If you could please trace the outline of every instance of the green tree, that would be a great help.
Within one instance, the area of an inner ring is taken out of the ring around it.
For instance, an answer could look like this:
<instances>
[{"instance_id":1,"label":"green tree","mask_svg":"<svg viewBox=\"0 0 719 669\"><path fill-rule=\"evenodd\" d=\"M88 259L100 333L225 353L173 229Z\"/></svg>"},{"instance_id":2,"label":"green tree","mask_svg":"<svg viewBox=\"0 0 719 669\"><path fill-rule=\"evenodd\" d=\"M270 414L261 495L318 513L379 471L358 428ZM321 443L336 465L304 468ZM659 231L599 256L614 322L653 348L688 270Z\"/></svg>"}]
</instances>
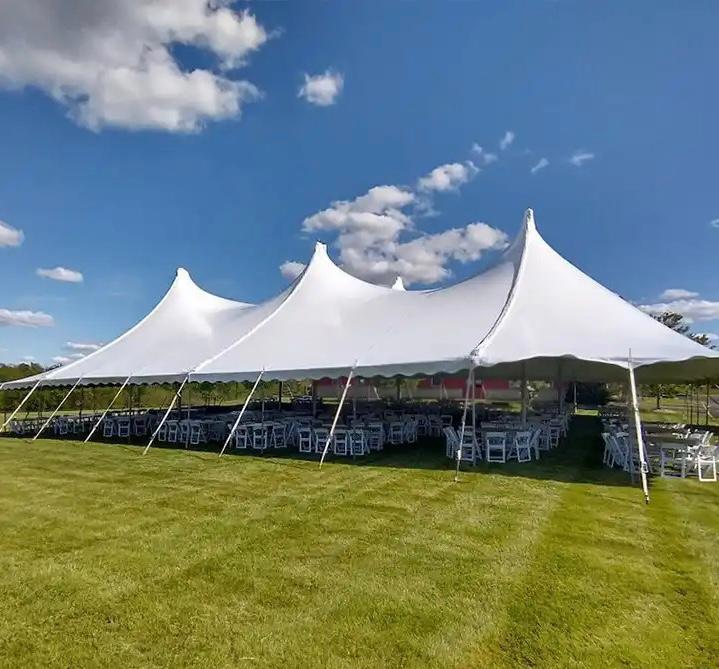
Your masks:
<instances>
[{"instance_id":1,"label":"green tree","mask_svg":"<svg viewBox=\"0 0 719 669\"><path fill-rule=\"evenodd\" d=\"M709 348L713 348L709 338L704 334L697 334L692 332L683 315L675 312L667 311L651 315L659 322L673 330ZM680 391L680 387L675 384L653 384L648 386L648 394L656 396L656 410L661 409L661 397L677 395Z\"/></svg>"}]
</instances>

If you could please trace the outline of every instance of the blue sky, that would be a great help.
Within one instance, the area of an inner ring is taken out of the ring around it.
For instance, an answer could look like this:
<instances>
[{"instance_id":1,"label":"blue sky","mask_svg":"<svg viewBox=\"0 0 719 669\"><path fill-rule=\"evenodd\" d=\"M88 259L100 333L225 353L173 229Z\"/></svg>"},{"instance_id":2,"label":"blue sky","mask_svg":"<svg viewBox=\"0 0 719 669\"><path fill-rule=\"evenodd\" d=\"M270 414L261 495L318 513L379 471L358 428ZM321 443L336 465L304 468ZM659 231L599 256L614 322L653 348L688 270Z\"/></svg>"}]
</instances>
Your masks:
<instances>
[{"instance_id":1,"label":"blue sky","mask_svg":"<svg viewBox=\"0 0 719 669\"><path fill-rule=\"evenodd\" d=\"M42 362L83 352L66 344L107 342L142 317L166 291L177 266L185 266L202 287L229 297L255 302L280 291L289 281L278 269L285 261L306 262L316 238L329 242L331 255L357 273L378 281L406 271L416 288L459 280L480 268L519 227L524 209L533 206L541 234L566 258L622 296L641 304L667 303L693 318L695 331L719 333L716 270L719 229L717 86L719 4L711 2L576 2L256 3L227 6L221 23L196 0L195 14L156 16L120 11L108 0L78 4L72 16L52 16L49 0L30 0L0 9L0 307L0 359L11 363L30 355ZM36 274L59 267L79 272L83 281L59 281ZM26 311L52 316L35 327L18 325ZM364 212L372 215L372 234L359 226ZM549 164L532 173L543 158Z\"/></svg>"}]
</instances>

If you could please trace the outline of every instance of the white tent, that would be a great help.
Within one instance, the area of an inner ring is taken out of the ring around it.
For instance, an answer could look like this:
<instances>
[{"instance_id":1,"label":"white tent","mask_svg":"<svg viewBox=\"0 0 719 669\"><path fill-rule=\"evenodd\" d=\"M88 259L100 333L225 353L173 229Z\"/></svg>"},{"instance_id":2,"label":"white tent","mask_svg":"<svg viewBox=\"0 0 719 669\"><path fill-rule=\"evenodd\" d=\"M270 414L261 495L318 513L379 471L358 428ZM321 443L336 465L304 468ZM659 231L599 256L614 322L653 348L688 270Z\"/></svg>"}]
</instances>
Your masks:
<instances>
[{"instance_id":1,"label":"white tent","mask_svg":"<svg viewBox=\"0 0 719 669\"><path fill-rule=\"evenodd\" d=\"M154 383L186 380L203 381L255 380L262 369L264 380L309 379L346 376L351 369L358 376L429 375L458 372L474 366L479 377L624 381L631 365L639 382L702 379L719 375L719 354L667 328L588 277L553 250L539 235L529 209L518 237L490 268L463 282L442 289L410 291L373 285L348 274L331 261L324 245L318 244L308 266L289 288L276 297L254 306L210 295L194 284L185 270L181 270L167 293L151 313L123 335L85 358L37 376L4 384L4 388L29 387L39 381L43 385L118 383Z\"/></svg>"}]
</instances>

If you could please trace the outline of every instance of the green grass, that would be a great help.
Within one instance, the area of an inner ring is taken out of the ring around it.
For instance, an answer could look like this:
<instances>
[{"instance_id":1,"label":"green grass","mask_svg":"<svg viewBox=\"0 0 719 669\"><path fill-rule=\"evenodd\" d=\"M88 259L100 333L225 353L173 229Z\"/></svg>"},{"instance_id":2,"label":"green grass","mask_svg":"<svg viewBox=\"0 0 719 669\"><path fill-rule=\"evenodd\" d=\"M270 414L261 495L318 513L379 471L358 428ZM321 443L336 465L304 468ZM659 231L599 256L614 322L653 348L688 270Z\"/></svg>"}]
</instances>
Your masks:
<instances>
[{"instance_id":1,"label":"green grass","mask_svg":"<svg viewBox=\"0 0 719 669\"><path fill-rule=\"evenodd\" d=\"M719 486L688 480L654 480L649 507L621 473L602 470L594 418L579 418L571 441L537 464L482 467L463 473L458 484L440 446L430 445L384 453L367 463L329 463L319 472L316 463L288 457L218 457L214 454L155 449L142 458L139 447L0 439L0 665L6 667L522 667L716 667L719 649Z\"/></svg>"}]
</instances>

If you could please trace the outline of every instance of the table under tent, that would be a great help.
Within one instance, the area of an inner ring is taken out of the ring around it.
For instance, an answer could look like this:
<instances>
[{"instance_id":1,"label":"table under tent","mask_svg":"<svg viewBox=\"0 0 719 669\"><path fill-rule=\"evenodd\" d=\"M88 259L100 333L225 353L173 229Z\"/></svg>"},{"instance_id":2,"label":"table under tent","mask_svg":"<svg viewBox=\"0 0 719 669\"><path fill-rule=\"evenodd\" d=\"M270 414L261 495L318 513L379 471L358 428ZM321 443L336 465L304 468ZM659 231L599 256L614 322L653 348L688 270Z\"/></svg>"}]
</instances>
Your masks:
<instances>
[{"instance_id":1,"label":"table under tent","mask_svg":"<svg viewBox=\"0 0 719 669\"><path fill-rule=\"evenodd\" d=\"M88 356L42 374L3 384L2 389L30 389L2 427L6 428L36 389L55 386L78 387L114 384L122 389L130 385L174 383L180 386L171 404L143 429L149 434L146 452L157 439L168 439L171 428L194 440L192 421L173 427L172 410L185 385L192 382L245 382L253 385L240 411L220 419L212 435L220 437L221 450L238 443L288 443L288 428L258 428L265 436L255 437L258 418L250 403L261 381L343 379L344 385L331 420L317 426L310 414L297 421L290 438L298 450L356 454L377 448L378 440L411 440L421 433L446 436L449 456L464 459L493 458L510 451L517 459L531 457L554 444L567 429L568 412L561 399L542 415L527 414L527 381L572 382L625 382L632 408L628 415L627 458L640 471L647 500L646 457L635 386L640 383L696 381L719 376L719 354L668 328L593 280L553 250L538 233L530 209L516 238L489 268L466 280L441 289L416 291L374 285L352 276L333 263L320 242L305 269L284 292L256 305L216 297L198 287L183 268L156 307L133 328ZM341 418L352 379L425 377L462 374L466 381L461 413L454 426L441 412L417 411ZM521 380L522 413L515 417L478 421L474 390L481 378ZM109 416L113 405L87 425L91 437ZM39 428L38 435L53 422L64 401Z\"/></svg>"}]
</instances>

